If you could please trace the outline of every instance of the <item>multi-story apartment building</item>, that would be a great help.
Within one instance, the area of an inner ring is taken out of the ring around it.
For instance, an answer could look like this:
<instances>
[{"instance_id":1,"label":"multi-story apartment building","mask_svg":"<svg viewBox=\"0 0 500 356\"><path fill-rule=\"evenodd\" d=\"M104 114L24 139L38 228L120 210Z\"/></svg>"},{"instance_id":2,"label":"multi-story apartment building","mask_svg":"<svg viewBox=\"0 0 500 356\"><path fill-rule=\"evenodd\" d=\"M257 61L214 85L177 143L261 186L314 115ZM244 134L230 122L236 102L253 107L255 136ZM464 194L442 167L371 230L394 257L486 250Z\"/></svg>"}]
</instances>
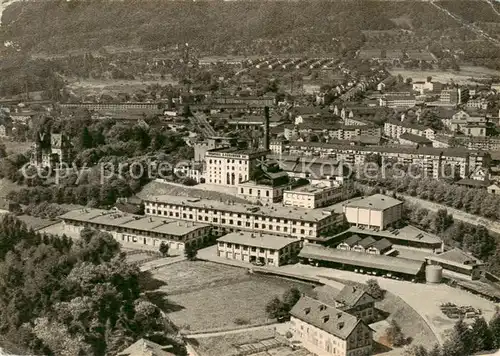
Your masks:
<instances>
[{"instance_id":1,"label":"multi-story apartment building","mask_svg":"<svg viewBox=\"0 0 500 356\"><path fill-rule=\"evenodd\" d=\"M205 178L206 183L218 185L236 186L243 182L248 181L256 170L258 165L258 161L264 162L268 150L241 149L234 147L219 148L205 152L205 165L206 169Z\"/></svg>"},{"instance_id":2,"label":"multi-story apartment building","mask_svg":"<svg viewBox=\"0 0 500 356\"><path fill-rule=\"evenodd\" d=\"M217 255L225 258L234 260L273 266L279 266L285 264L291 259L297 256L301 246L301 241L293 238L248 232L239 231L227 234L218 239L217 248Z\"/></svg>"},{"instance_id":3,"label":"multi-story apartment building","mask_svg":"<svg viewBox=\"0 0 500 356\"><path fill-rule=\"evenodd\" d=\"M310 351L319 355L356 356L367 356L372 355L372 330L360 319L355 316L345 312L332 306L306 296L303 296L295 305L290 312L291 316L291 324L292 332L295 338L301 341L304 346Z\"/></svg>"},{"instance_id":4,"label":"multi-story apartment building","mask_svg":"<svg viewBox=\"0 0 500 356\"><path fill-rule=\"evenodd\" d=\"M225 233L229 231L246 231L259 232L276 235L291 236L311 242L322 240L321 236L327 233L343 220L343 216L323 209L308 209L295 207L247 205L230 202L165 195L144 199L146 215L160 216L189 221L211 224L215 233Z\"/></svg>"},{"instance_id":5,"label":"multi-story apartment building","mask_svg":"<svg viewBox=\"0 0 500 356\"><path fill-rule=\"evenodd\" d=\"M461 87L459 88L455 88L442 90L440 96L439 101L444 103L455 104L460 104L464 103L468 100L469 96L469 89L466 87Z\"/></svg>"},{"instance_id":6,"label":"multi-story apartment building","mask_svg":"<svg viewBox=\"0 0 500 356\"><path fill-rule=\"evenodd\" d=\"M116 211L97 209L87 209L73 210L59 217L63 223L63 230L71 234L78 234L86 227L107 232L109 232L117 241L152 247L159 247L162 242L167 243L171 249L183 250L188 244L200 245L205 242L207 242L210 237L211 228L209 224L189 222L178 220L168 219L164 217L148 217L124 213Z\"/></svg>"},{"instance_id":7,"label":"multi-story apartment building","mask_svg":"<svg viewBox=\"0 0 500 356\"><path fill-rule=\"evenodd\" d=\"M500 139L495 137L472 137L465 136L459 137L454 138L461 144L470 150L500 151Z\"/></svg>"},{"instance_id":8,"label":"multi-story apartment building","mask_svg":"<svg viewBox=\"0 0 500 356\"><path fill-rule=\"evenodd\" d=\"M405 133L409 133L415 135L422 136L430 140L434 139L436 133L434 129L420 125L408 123L404 121L388 120L384 125L384 135L395 139L399 139L401 135Z\"/></svg>"},{"instance_id":9,"label":"multi-story apartment building","mask_svg":"<svg viewBox=\"0 0 500 356\"><path fill-rule=\"evenodd\" d=\"M160 103L148 102L140 102L118 103L107 103L82 102L78 103L65 103L59 104L61 108L66 109L84 108L90 110L101 111L105 110L114 111L127 111L133 109L142 109L152 111L159 111Z\"/></svg>"},{"instance_id":10,"label":"multi-story apartment building","mask_svg":"<svg viewBox=\"0 0 500 356\"><path fill-rule=\"evenodd\" d=\"M424 147L417 148L411 147L364 146L354 145L338 145L322 144L307 142L288 142L283 149L283 154L287 154L299 156L315 156L331 158L341 161L353 167L359 166L365 163L365 159L368 154L378 154L385 160L389 160L397 162L403 165L414 165L420 167L425 176L438 179L442 176L446 166L453 166L462 178L466 178L472 172L479 167L489 163L488 153L483 151L478 151L468 150L464 148L446 148Z\"/></svg>"},{"instance_id":11,"label":"multi-story apartment building","mask_svg":"<svg viewBox=\"0 0 500 356\"><path fill-rule=\"evenodd\" d=\"M283 194L283 205L288 206L292 206L312 209L330 205L345 198L348 198L348 193L344 185L331 186L333 185L317 184L311 184L290 190L285 190Z\"/></svg>"},{"instance_id":12,"label":"multi-story apartment building","mask_svg":"<svg viewBox=\"0 0 500 356\"><path fill-rule=\"evenodd\" d=\"M381 128L373 125L342 125L323 123L308 123L295 126L287 125L282 126L285 139L291 139L302 134L309 134L313 133L334 139L345 140L350 140L362 136L367 136L380 137L382 133Z\"/></svg>"},{"instance_id":13,"label":"multi-story apartment building","mask_svg":"<svg viewBox=\"0 0 500 356\"><path fill-rule=\"evenodd\" d=\"M409 107L407 108L413 107L417 104L417 100L414 96L410 95L411 96L385 96L379 99L379 106L384 107L394 108L401 107Z\"/></svg>"},{"instance_id":14,"label":"multi-story apartment building","mask_svg":"<svg viewBox=\"0 0 500 356\"><path fill-rule=\"evenodd\" d=\"M242 104L246 105L250 107L257 106L262 107L275 105L276 101L274 96L263 96L259 97L255 96L217 96L212 98L212 102L216 104Z\"/></svg>"}]
</instances>

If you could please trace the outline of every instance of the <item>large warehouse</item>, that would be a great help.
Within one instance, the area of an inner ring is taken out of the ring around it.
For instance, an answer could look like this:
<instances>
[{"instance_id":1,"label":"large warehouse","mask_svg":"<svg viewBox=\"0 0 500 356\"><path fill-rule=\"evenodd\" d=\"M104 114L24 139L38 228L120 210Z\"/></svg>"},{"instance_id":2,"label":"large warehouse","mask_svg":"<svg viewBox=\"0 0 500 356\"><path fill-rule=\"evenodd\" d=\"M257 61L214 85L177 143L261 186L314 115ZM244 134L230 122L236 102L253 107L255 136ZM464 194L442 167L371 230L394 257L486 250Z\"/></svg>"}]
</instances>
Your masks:
<instances>
[{"instance_id":1,"label":"large warehouse","mask_svg":"<svg viewBox=\"0 0 500 356\"><path fill-rule=\"evenodd\" d=\"M306 244L298 255L302 262L317 264L323 266L349 270L356 270L366 272L374 272L380 275L388 275L408 279L415 279L422 277L425 263L421 261L417 261L413 260L382 255L354 252L330 248L318 245Z\"/></svg>"},{"instance_id":2,"label":"large warehouse","mask_svg":"<svg viewBox=\"0 0 500 356\"><path fill-rule=\"evenodd\" d=\"M377 194L352 201L344 205L343 210L347 221L352 225L359 227L365 227L369 229L378 229L382 230L401 219L402 213L403 202L388 196L380 194Z\"/></svg>"}]
</instances>

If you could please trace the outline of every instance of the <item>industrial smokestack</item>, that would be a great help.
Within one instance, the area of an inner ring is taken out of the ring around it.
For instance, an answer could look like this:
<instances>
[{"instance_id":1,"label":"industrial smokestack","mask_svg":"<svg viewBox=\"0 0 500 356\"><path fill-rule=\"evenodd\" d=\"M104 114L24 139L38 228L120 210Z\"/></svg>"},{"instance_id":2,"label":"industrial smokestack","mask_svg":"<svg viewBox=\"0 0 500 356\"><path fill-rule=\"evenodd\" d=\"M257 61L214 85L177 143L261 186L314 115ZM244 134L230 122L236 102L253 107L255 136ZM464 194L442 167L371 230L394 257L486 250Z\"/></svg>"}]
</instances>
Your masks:
<instances>
[{"instance_id":1,"label":"industrial smokestack","mask_svg":"<svg viewBox=\"0 0 500 356\"><path fill-rule=\"evenodd\" d=\"M267 106L265 106L264 111L265 116L264 119L264 138L263 147L267 152L269 149L270 139L269 124L270 120L269 107Z\"/></svg>"}]
</instances>

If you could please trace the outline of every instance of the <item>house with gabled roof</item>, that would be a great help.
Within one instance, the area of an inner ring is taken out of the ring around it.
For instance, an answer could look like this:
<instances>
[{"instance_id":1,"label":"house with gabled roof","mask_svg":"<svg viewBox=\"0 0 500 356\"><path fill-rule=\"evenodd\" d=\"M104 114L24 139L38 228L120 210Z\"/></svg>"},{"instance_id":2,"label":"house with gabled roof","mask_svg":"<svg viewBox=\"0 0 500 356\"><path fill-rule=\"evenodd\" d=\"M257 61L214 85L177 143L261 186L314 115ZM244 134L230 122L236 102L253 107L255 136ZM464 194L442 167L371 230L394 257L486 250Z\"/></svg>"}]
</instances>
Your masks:
<instances>
[{"instance_id":1,"label":"house with gabled roof","mask_svg":"<svg viewBox=\"0 0 500 356\"><path fill-rule=\"evenodd\" d=\"M337 289L328 285L324 285L315 288L314 291L317 299L323 302L334 306L339 309L357 317L361 319L367 324L373 321L376 317L375 309L374 307L375 299L362 288L346 285L340 290Z\"/></svg>"},{"instance_id":2,"label":"house with gabled roof","mask_svg":"<svg viewBox=\"0 0 500 356\"><path fill-rule=\"evenodd\" d=\"M291 317L292 333L295 340L301 341L302 345L311 352L320 355L330 354L341 356L354 355L365 356L372 355L372 343L373 341L372 330L364 321L331 305L303 295L290 312Z\"/></svg>"}]
</instances>

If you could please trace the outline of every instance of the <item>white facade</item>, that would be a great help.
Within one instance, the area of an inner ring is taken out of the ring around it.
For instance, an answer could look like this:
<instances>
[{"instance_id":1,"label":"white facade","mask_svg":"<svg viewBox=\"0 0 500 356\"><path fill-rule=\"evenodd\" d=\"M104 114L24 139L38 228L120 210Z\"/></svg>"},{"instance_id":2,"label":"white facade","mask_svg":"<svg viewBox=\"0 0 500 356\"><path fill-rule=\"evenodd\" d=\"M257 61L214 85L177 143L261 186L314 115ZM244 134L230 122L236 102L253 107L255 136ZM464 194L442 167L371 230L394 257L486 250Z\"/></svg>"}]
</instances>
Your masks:
<instances>
[{"instance_id":1,"label":"white facade","mask_svg":"<svg viewBox=\"0 0 500 356\"><path fill-rule=\"evenodd\" d=\"M264 160L267 152L263 151L235 150L228 148L229 149L214 150L206 152L205 157L205 162L206 172L205 177L206 183L218 185L233 186L237 186L241 183L247 181L251 178L251 175L257 166L257 160Z\"/></svg>"},{"instance_id":2,"label":"white facade","mask_svg":"<svg viewBox=\"0 0 500 356\"><path fill-rule=\"evenodd\" d=\"M283 197L283 193L286 186L280 186L276 187L248 182L239 184L238 190L238 195L247 200L253 203L271 204L272 203L281 201Z\"/></svg>"},{"instance_id":3,"label":"white facade","mask_svg":"<svg viewBox=\"0 0 500 356\"><path fill-rule=\"evenodd\" d=\"M312 209L329 205L341 200L344 196L345 190L343 186L306 185L307 186L292 190L286 190L283 194L283 204L286 206L292 206Z\"/></svg>"}]
</instances>

